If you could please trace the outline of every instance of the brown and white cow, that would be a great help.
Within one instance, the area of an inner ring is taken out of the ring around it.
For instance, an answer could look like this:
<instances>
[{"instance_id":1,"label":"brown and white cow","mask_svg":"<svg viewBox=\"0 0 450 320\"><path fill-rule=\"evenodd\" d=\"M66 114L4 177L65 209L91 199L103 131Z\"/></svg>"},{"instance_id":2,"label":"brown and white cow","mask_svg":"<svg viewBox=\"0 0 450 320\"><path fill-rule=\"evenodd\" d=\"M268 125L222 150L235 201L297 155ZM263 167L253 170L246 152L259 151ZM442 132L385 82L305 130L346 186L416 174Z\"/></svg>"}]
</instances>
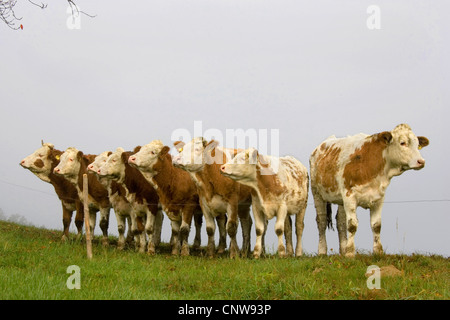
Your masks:
<instances>
[{"instance_id":1,"label":"brown and white cow","mask_svg":"<svg viewBox=\"0 0 450 320\"><path fill-rule=\"evenodd\" d=\"M155 247L160 243L163 215L159 203L159 198L153 187L142 175L140 171L128 164L128 157L135 152L127 152L122 148L117 148L115 152L111 153L108 157L105 163L98 168L97 173L103 179L107 179L119 187L124 190L125 197L130 206L131 228L133 234L140 236L139 247L139 251L142 252L146 251L145 244L146 240L144 230L139 230L138 226L139 220L145 220L145 230L149 238L147 249L148 254L155 254ZM135 151L141 148L136 146Z\"/></svg>"},{"instance_id":2,"label":"brown and white cow","mask_svg":"<svg viewBox=\"0 0 450 320\"><path fill-rule=\"evenodd\" d=\"M296 215L296 232L297 240L295 256L302 256L302 246L301 241L304 225L304 217L306 209L308 196L308 173L306 167L299 161L293 157L289 156L279 158L274 156L260 155L256 149L251 148L236 155L232 160L221 167L222 174L252 188L252 210L254 215L257 239L254 250L254 257L258 258L262 250L262 238L265 232L266 225L265 220L269 220L276 216L275 231L278 237L278 254L282 257L286 255L286 248L288 256L293 253L291 224L289 216ZM283 234L285 234L287 249L283 244Z\"/></svg>"},{"instance_id":3,"label":"brown and white cow","mask_svg":"<svg viewBox=\"0 0 450 320\"><path fill-rule=\"evenodd\" d=\"M100 211L100 222L99 224L103 234L103 238L102 241L103 245L108 245L108 237L109 215L111 204L109 200L107 189L101 184L93 174L88 175L88 203L82 203L89 206L91 234L93 237L96 218L96 212ZM83 200L83 174L87 173L87 166L94 161L96 156L94 155L84 155L82 151L72 147L69 147L60 157L60 163L54 168L53 172L58 175L64 176L68 180L74 185L78 193L79 198Z\"/></svg>"},{"instance_id":4,"label":"brown and white cow","mask_svg":"<svg viewBox=\"0 0 450 320\"><path fill-rule=\"evenodd\" d=\"M386 131L372 135L360 134L343 138L329 137L314 150L310 158L311 186L317 213L317 221L319 232L319 254L327 254L327 247L325 234L327 223L327 214L330 222L331 209L330 204L338 204L337 224L339 236L340 253L353 258L355 254L354 238L358 225L356 210L359 206L370 210L370 222L373 234L373 252L380 255L383 251L380 240L381 220L381 213L386 190L392 178L410 169L419 170L425 166L425 161L418 150L428 145L430 140L421 136L417 137L408 125L401 124L391 131Z\"/></svg>"},{"instance_id":5,"label":"brown and white cow","mask_svg":"<svg viewBox=\"0 0 450 320\"><path fill-rule=\"evenodd\" d=\"M64 241L69 238L69 229L72 217L73 211L76 211L75 224L78 231L77 240L81 239L84 218L83 211L83 207L78 195L76 188L67 180L64 177L53 174L53 170L59 163L60 156L63 152L54 148L54 145L50 143L42 143L42 146L33 153L23 159L20 163L22 167L29 170L42 180L53 185L56 193L62 204L63 216L63 233L62 240Z\"/></svg>"},{"instance_id":6,"label":"brown and white cow","mask_svg":"<svg viewBox=\"0 0 450 320\"><path fill-rule=\"evenodd\" d=\"M198 194L195 186L187 172L179 168L174 167L172 163L172 157L169 152L170 148L166 146L159 140L155 140L144 146L135 154L129 157L128 162L140 170L144 176L153 186L158 194L164 211L168 216L172 223L172 234L175 242L172 248L172 254L177 254L180 250L179 246L181 241L181 255L189 255L188 238L193 215L202 216L202 212L200 207Z\"/></svg>"},{"instance_id":7,"label":"brown and white cow","mask_svg":"<svg viewBox=\"0 0 450 320\"><path fill-rule=\"evenodd\" d=\"M235 156L237 150L217 147L218 143L213 140L208 141L200 137L194 139L186 144L180 141L174 143L175 147L181 152L172 159L175 166L187 171L190 175L197 188L201 206L206 222L208 238L208 247L207 252L209 256L214 255L214 245L215 223L214 218L218 219L219 229L220 231L220 221L226 221L226 229L231 239L230 244L230 257L233 258L239 253L239 249L236 239L238 224L238 215L241 222L243 235L242 256L247 256L250 249L250 237L252 222L250 215L251 197L251 189L247 186L241 184L227 177L223 176L220 172L220 167ZM221 234L218 253L224 250L224 238ZM226 215L228 212L228 220Z\"/></svg>"},{"instance_id":8,"label":"brown and white cow","mask_svg":"<svg viewBox=\"0 0 450 320\"><path fill-rule=\"evenodd\" d=\"M122 251L125 246L125 222L128 221L128 225L131 226L131 218L130 216L132 208L126 197L126 190L114 180L103 177L98 174L101 167L105 165L108 158L112 153L111 151L105 151L98 155L92 163L88 165L88 170L89 174L95 174L100 183L108 190L108 196L116 216L119 238L117 248ZM129 228L127 238L131 240L132 238L131 228Z\"/></svg>"}]
</instances>

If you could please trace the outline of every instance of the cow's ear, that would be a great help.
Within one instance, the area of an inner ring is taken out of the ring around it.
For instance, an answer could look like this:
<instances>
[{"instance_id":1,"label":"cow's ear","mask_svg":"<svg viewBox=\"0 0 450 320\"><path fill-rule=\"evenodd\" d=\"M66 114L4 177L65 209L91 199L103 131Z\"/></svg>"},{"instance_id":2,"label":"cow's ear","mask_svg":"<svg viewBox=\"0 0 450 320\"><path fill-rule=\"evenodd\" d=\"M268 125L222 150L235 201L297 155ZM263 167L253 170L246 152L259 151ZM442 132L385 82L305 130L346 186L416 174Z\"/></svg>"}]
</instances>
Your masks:
<instances>
[{"instance_id":1,"label":"cow's ear","mask_svg":"<svg viewBox=\"0 0 450 320\"><path fill-rule=\"evenodd\" d=\"M259 153L258 155L258 150L254 149L255 148L251 148L248 150L248 154L249 164L256 164L258 163Z\"/></svg>"},{"instance_id":2,"label":"cow's ear","mask_svg":"<svg viewBox=\"0 0 450 320\"><path fill-rule=\"evenodd\" d=\"M204 151L207 152L211 151L216 148L219 144L219 142L214 140L212 140L206 144L205 147Z\"/></svg>"},{"instance_id":3,"label":"cow's ear","mask_svg":"<svg viewBox=\"0 0 450 320\"><path fill-rule=\"evenodd\" d=\"M391 133L392 132L386 131L378 134L378 139L381 141L385 142L387 144L391 143L393 137Z\"/></svg>"},{"instance_id":4,"label":"cow's ear","mask_svg":"<svg viewBox=\"0 0 450 320\"><path fill-rule=\"evenodd\" d=\"M82 161L81 160L83 156L83 152L82 151L78 151L77 156L78 161Z\"/></svg>"},{"instance_id":5,"label":"cow's ear","mask_svg":"<svg viewBox=\"0 0 450 320\"><path fill-rule=\"evenodd\" d=\"M125 164L129 163L128 162L128 158L134 153L132 152L123 152L121 155L122 162Z\"/></svg>"},{"instance_id":6,"label":"cow's ear","mask_svg":"<svg viewBox=\"0 0 450 320\"><path fill-rule=\"evenodd\" d=\"M178 152L182 152L185 145L186 144L182 141L177 141L173 143L174 146Z\"/></svg>"},{"instance_id":7,"label":"cow's ear","mask_svg":"<svg viewBox=\"0 0 450 320\"><path fill-rule=\"evenodd\" d=\"M419 142L419 149L420 149L429 145L429 141L428 138L427 138L423 136L419 136L418 138Z\"/></svg>"},{"instance_id":8,"label":"cow's ear","mask_svg":"<svg viewBox=\"0 0 450 320\"><path fill-rule=\"evenodd\" d=\"M170 150L170 147L166 146L164 146L161 150L159 154L160 159L161 158L165 156Z\"/></svg>"},{"instance_id":9,"label":"cow's ear","mask_svg":"<svg viewBox=\"0 0 450 320\"><path fill-rule=\"evenodd\" d=\"M136 153L140 151L141 147L142 146L136 146L133 151L133 153Z\"/></svg>"},{"instance_id":10,"label":"cow's ear","mask_svg":"<svg viewBox=\"0 0 450 320\"><path fill-rule=\"evenodd\" d=\"M58 162L60 159L60 155L61 157L62 152L58 150L49 150L49 154L48 152L49 157L56 159Z\"/></svg>"}]
</instances>

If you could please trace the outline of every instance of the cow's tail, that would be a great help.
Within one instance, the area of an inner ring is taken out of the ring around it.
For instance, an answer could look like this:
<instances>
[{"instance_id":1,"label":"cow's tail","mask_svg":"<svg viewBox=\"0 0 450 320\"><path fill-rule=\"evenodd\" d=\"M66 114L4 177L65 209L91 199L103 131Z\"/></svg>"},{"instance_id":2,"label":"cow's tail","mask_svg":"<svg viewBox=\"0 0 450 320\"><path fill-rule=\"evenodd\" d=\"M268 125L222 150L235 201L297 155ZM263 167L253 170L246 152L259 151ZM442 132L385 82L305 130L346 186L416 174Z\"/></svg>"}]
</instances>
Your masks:
<instances>
[{"instance_id":1,"label":"cow's tail","mask_svg":"<svg viewBox=\"0 0 450 320\"><path fill-rule=\"evenodd\" d=\"M331 203L328 202L326 205L327 219L327 227L330 229L334 230L332 218L332 210Z\"/></svg>"}]
</instances>

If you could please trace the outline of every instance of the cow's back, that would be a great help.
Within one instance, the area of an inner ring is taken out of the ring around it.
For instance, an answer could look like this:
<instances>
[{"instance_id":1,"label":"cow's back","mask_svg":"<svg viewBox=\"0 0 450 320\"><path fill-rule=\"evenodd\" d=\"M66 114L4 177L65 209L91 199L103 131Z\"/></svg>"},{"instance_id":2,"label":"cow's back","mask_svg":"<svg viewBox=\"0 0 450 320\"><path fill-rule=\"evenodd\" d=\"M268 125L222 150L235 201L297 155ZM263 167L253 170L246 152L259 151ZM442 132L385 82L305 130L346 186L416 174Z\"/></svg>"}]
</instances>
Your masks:
<instances>
[{"instance_id":1,"label":"cow's back","mask_svg":"<svg viewBox=\"0 0 450 320\"><path fill-rule=\"evenodd\" d=\"M370 136L366 134L361 133L356 135L342 138L330 137L321 143L312 153L310 159L310 172L311 186L314 192L320 193L324 199L332 202L336 201L341 202L344 185L343 176L345 167L349 163L351 156L367 142Z\"/></svg>"}]
</instances>

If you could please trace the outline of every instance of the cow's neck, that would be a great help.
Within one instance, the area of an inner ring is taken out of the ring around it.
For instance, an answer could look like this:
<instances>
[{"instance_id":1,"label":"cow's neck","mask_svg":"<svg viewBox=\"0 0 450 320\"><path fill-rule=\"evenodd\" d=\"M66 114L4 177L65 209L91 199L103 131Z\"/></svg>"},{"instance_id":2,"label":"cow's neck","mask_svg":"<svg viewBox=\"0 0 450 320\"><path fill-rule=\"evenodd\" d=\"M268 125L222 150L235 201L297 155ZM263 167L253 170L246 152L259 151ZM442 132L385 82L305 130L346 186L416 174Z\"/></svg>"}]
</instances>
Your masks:
<instances>
[{"instance_id":1,"label":"cow's neck","mask_svg":"<svg viewBox=\"0 0 450 320\"><path fill-rule=\"evenodd\" d=\"M38 178L45 182L50 183L54 185L54 183L51 178L52 175L55 176L53 173L50 173L50 175L47 175L43 173L37 172L33 172Z\"/></svg>"},{"instance_id":2,"label":"cow's neck","mask_svg":"<svg viewBox=\"0 0 450 320\"><path fill-rule=\"evenodd\" d=\"M269 201L271 195L276 195L280 194L281 190L280 188L280 184L276 175L262 175L260 171L257 169L256 179L252 180L238 181L252 188L252 194L253 196L257 195L260 203L264 203L265 201Z\"/></svg>"},{"instance_id":3,"label":"cow's neck","mask_svg":"<svg viewBox=\"0 0 450 320\"><path fill-rule=\"evenodd\" d=\"M197 189L199 194L206 198L208 201L212 199L214 192L215 194L214 185L211 181L216 181L220 180L223 176L221 176L219 166L218 164L205 164L202 170L197 172L189 172L192 179Z\"/></svg>"},{"instance_id":4,"label":"cow's neck","mask_svg":"<svg viewBox=\"0 0 450 320\"><path fill-rule=\"evenodd\" d=\"M158 168L156 174L153 175L151 179L153 185L156 186L156 190L159 194L163 193L164 194L168 194L174 185L176 186L177 181L172 181L175 174L175 168L172 164L172 162L170 154L166 154L163 159L159 159L157 166Z\"/></svg>"},{"instance_id":5,"label":"cow's neck","mask_svg":"<svg viewBox=\"0 0 450 320\"><path fill-rule=\"evenodd\" d=\"M80 162L80 166L78 176L78 189L81 191L83 191L83 175L86 174L87 174L87 168L89 164L87 159L85 157L81 157Z\"/></svg>"}]
</instances>

